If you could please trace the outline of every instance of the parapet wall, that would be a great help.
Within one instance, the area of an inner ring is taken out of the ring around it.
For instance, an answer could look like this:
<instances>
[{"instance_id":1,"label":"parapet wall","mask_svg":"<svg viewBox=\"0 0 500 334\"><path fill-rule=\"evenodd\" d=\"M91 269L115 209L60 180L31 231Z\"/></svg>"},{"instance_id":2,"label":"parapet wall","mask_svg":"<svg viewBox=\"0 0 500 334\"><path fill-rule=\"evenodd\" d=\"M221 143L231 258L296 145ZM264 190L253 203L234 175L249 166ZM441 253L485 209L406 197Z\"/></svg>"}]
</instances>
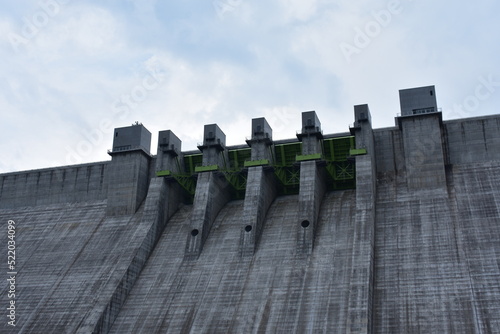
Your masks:
<instances>
[{"instance_id":1,"label":"parapet wall","mask_svg":"<svg viewBox=\"0 0 500 334\"><path fill-rule=\"evenodd\" d=\"M489 161L496 161L500 160L500 115L489 116L443 121L442 128L443 135L442 136L444 155L444 165L466 164ZM409 162L405 160L405 149L403 144L402 131L397 127L374 129L377 172L382 173L395 172L401 174L406 170L406 166ZM425 133L420 136L415 138L416 146L423 150L428 147L429 138L425 137Z\"/></svg>"},{"instance_id":2,"label":"parapet wall","mask_svg":"<svg viewBox=\"0 0 500 334\"><path fill-rule=\"evenodd\" d=\"M450 164L456 164L471 163L487 161L498 160L500 156L500 117L496 114L495 116L481 117L448 121L444 123L445 134L447 139L448 160Z\"/></svg>"},{"instance_id":3,"label":"parapet wall","mask_svg":"<svg viewBox=\"0 0 500 334\"><path fill-rule=\"evenodd\" d=\"M87 202L103 200L107 199L107 192L108 186L106 173L109 162L98 163L29 171L4 174L0 174L0 209L6 208L25 207L63 203Z\"/></svg>"}]
</instances>

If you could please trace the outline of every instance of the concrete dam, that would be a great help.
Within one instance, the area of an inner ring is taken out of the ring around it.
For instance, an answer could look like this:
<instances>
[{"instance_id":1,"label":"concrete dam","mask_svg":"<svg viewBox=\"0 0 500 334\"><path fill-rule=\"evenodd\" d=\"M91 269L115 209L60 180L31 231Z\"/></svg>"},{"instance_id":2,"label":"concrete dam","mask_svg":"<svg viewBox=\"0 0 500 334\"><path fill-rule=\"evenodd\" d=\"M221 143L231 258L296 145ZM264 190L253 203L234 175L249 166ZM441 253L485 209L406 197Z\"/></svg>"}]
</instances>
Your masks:
<instances>
[{"instance_id":1,"label":"concrete dam","mask_svg":"<svg viewBox=\"0 0 500 334\"><path fill-rule=\"evenodd\" d=\"M181 151L181 141L171 130L159 131L156 155L150 154L151 134L141 123L114 130L110 161L0 174L0 225L4 255L1 276L1 333L448 333L500 333L500 115L444 120L437 106L434 86L400 90L401 109L393 127L373 129L368 105L354 105L354 124L346 127L346 133L324 134L315 111L302 112L302 128L292 140L273 140L271 127L264 118L251 119L251 137L242 145L226 146L224 132L215 124L205 125L203 140L196 151Z\"/></svg>"}]
</instances>

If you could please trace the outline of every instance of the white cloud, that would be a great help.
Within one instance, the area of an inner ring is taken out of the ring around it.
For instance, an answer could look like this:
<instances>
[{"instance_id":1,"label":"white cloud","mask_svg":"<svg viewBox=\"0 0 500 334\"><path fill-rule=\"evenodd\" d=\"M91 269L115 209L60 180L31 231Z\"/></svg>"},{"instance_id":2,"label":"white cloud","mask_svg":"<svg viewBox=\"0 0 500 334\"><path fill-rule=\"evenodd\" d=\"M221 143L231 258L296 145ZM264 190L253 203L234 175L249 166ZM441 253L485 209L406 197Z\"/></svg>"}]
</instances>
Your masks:
<instances>
[{"instance_id":1,"label":"white cloud","mask_svg":"<svg viewBox=\"0 0 500 334\"><path fill-rule=\"evenodd\" d=\"M67 147L77 151L86 142L96 142L80 161L87 162L109 159L105 151L112 146L110 133L96 133L102 120L110 120L111 128L125 126L140 120L153 134L152 152L156 150L157 131L172 129L183 142L183 149L195 149L202 136L203 124L217 123L226 134L229 144L242 144L250 132L251 119L265 116L273 128L275 139L293 138L300 127L301 111L316 110L326 133L347 131L353 117L353 104L369 103L375 127L392 125L394 117L399 110L398 89L436 83L438 103L447 109L473 94L479 77L492 75L500 81L498 67L499 23L493 13L498 12L498 3L487 0L460 6L449 1L441 2L400 0L402 12L392 15L389 22L379 23L376 16L388 9L390 2L316 0L312 1L286 0L263 3L230 0L231 9L220 18L211 2L191 8L185 3L164 3L150 0L146 2L120 3L71 3L62 7L19 52L15 53L8 38L9 32L22 33L23 15L29 19L41 9L36 3L20 12L6 11L0 21L0 70L4 77L0 83L0 110L3 116L3 130L0 134L0 148L4 153L0 171L28 169L66 163ZM341 42L355 45L358 32L376 28L377 21L380 25L379 31L371 31L370 42L359 49L348 63L340 47ZM491 94L470 116L496 112L500 97L500 89ZM151 72L161 78L158 82L151 79ZM122 100L134 96L129 106Z\"/></svg>"},{"instance_id":2,"label":"white cloud","mask_svg":"<svg viewBox=\"0 0 500 334\"><path fill-rule=\"evenodd\" d=\"M38 52L45 57L51 57L45 61L56 61L59 59L73 57L77 59L88 57L101 57L108 59L112 56L118 56L123 49L124 45L123 37L119 35L121 24L110 12L101 8L96 8L85 6L77 6L62 10L60 14L54 18L55 22L42 31L35 40Z\"/></svg>"},{"instance_id":3,"label":"white cloud","mask_svg":"<svg viewBox=\"0 0 500 334\"><path fill-rule=\"evenodd\" d=\"M280 0L280 2L284 9L285 9L287 21L299 20L300 21L305 21L309 20L312 16L316 14L317 8L317 1L315 0L308 1L298 0Z\"/></svg>"}]
</instances>

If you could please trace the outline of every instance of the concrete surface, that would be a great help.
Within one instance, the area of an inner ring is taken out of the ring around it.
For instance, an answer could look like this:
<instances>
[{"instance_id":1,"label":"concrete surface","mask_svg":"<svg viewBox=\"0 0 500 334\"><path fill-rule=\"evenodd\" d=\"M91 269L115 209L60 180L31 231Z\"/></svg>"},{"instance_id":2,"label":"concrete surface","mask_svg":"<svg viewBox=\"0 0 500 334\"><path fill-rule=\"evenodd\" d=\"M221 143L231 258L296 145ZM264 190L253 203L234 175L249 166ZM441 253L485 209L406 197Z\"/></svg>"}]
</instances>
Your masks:
<instances>
[{"instance_id":1,"label":"concrete surface","mask_svg":"<svg viewBox=\"0 0 500 334\"><path fill-rule=\"evenodd\" d=\"M16 221L16 328L7 326L7 266L4 260L0 282L2 317L0 332L5 333L294 333L495 333L500 327L500 132L500 115L444 122L440 125L441 149L431 150L419 160L408 154L412 139L423 141L428 134L421 115L406 126L372 130L368 121L354 129L357 148L367 148L367 155L356 156L356 189L324 193L319 211L313 249L304 256L297 244L301 216L300 195L273 197L264 173L254 175L261 185L250 184L254 198L230 202L223 177L215 172L199 173L194 205L179 205L179 188L173 179L155 178L155 158L142 165L133 186L123 173L118 179L110 177L110 162L13 173L0 175L0 228L5 245L8 219ZM144 191L143 201L135 202L136 209L123 214L106 215L115 189L127 185L134 195ZM241 256L242 229L252 210L244 208L254 202L256 223L262 229L252 256ZM194 228L199 228L203 243L195 247L195 256L186 258L186 242ZM415 162L439 166L436 185L427 179L435 175L425 168L415 169ZM264 196L259 204L258 193Z\"/></svg>"},{"instance_id":2,"label":"concrete surface","mask_svg":"<svg viewBox=\"0 0 500 334\"><path fill-rule=\"evenodd\" d=\"M242 256L253 256L259 242L265 223L265 218L270 207L277 195L278 191L278 182L271 168L260 166L248 168L247 184L244 203L244 208L242 217L240 244Z\"/></svg>"}]
</instances>

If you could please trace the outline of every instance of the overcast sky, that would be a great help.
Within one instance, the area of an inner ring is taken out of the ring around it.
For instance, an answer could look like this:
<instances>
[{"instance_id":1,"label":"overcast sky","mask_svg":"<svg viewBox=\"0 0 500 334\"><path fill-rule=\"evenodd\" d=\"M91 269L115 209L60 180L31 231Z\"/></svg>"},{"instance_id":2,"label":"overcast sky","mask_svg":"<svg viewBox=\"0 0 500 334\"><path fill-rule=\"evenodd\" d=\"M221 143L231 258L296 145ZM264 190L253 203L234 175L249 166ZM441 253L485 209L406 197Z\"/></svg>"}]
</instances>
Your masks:
<instances>
[{"instance_id":1,"label":"overcast sky","mask_svg":"<svg viewBox=\"0 0 500 334\"><path fill-rule=\"evenodd\" d=\"M399 89L435 85L438 104L445 120L499 113L500 98L500 2L494 0L458 1L404 0L395 1L339 0L248 0L184 1L128 0L75 1L67 0L13 1L1 0L0 19L0 173L70 164L110 160L106 150L112 148L112 128L127 126L137 121L143 123L152 134L152 153L156 153L158 131L170 129L183 141L182 150L193 150L202 139L204 124L217 123L226 134L228 145L242 144L250 133L251 119L265 116L272 127L274 139L293 138L301 126L301 111L316 110L325 133L346 132L353 121L353 105L368 103L375 128L392 126L399 109Z\"/></svg>"}]
</instances>

